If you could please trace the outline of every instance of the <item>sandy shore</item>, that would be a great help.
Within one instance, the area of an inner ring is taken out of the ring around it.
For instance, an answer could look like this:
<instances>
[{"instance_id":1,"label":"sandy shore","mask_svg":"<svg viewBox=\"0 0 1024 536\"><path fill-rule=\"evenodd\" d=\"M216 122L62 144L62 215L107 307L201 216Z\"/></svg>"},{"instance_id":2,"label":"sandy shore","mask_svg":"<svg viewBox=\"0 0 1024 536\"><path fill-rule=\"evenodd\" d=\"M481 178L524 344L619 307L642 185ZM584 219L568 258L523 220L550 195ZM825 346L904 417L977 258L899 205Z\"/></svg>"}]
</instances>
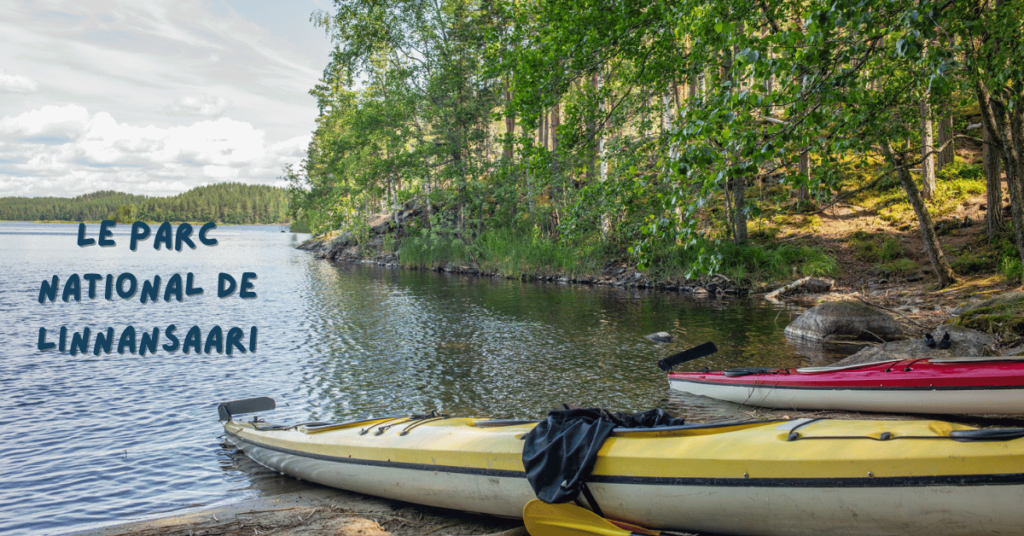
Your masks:
<instances>
[{"instance_id":1,"label":"sandy shore","mask_svg":"<svg viewBox=\"0 0 1024 536\"><path fill-rule=\"evenodd\" d=\"M71 533L75 536L112 536L121 535L144 536L236 536L255 536L272 534L276 536L316 536L328 534L342 536L467 536L474 535L527 536L521 521L418 506L396 501L390 501L328 488L311 485L308 490L258 498L226 506L189 512L150 520L131 522Z\"/></svg>"}]
</instances>

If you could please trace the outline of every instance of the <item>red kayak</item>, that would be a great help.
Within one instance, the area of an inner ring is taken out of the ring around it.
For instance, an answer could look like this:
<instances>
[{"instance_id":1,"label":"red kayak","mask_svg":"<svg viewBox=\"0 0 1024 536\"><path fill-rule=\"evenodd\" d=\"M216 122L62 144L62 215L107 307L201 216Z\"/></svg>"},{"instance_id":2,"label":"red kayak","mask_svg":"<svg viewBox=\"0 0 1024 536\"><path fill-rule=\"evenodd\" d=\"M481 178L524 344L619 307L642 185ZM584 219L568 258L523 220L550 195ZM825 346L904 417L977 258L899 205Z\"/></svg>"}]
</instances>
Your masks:
<instances>
[{"instance_id":1,"label":"red kayak","mask_svg":"<svg viewBox=\"0 0 1024 536\"><path fill-rule=\"evenodd\" d=\"M1024 360L1010 358L985 360L952 358L897 360L840 367L818 367L787 369L747 368L710 372L676 372L668 374L671 389L747 405L787 409L950 414L1024 414Z\"/></svg>"}]
</instances>

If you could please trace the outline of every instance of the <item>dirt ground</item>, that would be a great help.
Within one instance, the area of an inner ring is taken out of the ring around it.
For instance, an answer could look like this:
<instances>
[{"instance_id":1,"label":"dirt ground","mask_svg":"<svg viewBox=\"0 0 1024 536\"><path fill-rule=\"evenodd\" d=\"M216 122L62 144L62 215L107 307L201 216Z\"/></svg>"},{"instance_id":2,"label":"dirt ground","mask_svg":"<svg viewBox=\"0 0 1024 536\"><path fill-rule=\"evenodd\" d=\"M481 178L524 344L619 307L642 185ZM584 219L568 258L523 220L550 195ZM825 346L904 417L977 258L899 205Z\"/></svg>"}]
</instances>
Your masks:
<instances>
[{"instance_id":1,"label":"dirt ground","mask_svg":"<svg viewBox=\"0 0 1024 536\"><path fill-rule=\"evenodd\" d=\"M838 203L817 213L821 223L812 233L796 231L779 239L798 241L832 251L841 266L833 292L827 295L811 297L816 300L858 299L887 310L908 328L907 333L923 333L951 320L959 306L1021 288L1018 284L1007 283L1000 275L957 275L958 281L950 287L939 289L916 221L903 223L898 227L879 216L878 211L848 203ZM899 240L909 258L921 268L923 278L912 282L901 276L880 276L877 264L859 261L847 238L856 231L885 235ZM971 223L939 237L947 261L951 262L960 256L972 255L979 245L987 240L985 220L987 205L983 194L966 199L951 213L935 218L936 222L951 220ZM1004 193L1004 221L1009 221L1009 199Z\"/></svg>"},{"instance_id":2,"label":"dirt ground","mask_svg":"<svg viewBox=\"0 0 1024 536\"><path fill-rule=\"evenodd\" d=\"M255 499L223 507L194 511L146 521L133 522L77 533L73 536L322 536L528 536L520 521L425 507L370 497L310 484L307 490Z\"/></svg>"}]
</instances>

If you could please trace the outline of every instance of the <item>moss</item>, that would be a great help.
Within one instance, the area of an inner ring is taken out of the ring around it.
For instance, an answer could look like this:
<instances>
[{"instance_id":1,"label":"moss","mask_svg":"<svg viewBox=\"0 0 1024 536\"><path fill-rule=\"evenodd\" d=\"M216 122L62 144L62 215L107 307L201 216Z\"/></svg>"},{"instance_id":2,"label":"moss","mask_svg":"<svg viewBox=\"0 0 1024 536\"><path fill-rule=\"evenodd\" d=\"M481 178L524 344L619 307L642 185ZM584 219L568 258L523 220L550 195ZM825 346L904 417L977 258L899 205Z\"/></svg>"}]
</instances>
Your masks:
<instances>
[{"instance_id":1,"label":"moss","mask_svg":"<svg viewBox=\"0 0 1024 536\"><path fill-rule=\"evenodd\" d=\"M1024 292L1011 292L983 302L976 307L965 312L955 321L956 325L1005 337L1014 337L1024 335Z\"/></svg>"}]
</instances>

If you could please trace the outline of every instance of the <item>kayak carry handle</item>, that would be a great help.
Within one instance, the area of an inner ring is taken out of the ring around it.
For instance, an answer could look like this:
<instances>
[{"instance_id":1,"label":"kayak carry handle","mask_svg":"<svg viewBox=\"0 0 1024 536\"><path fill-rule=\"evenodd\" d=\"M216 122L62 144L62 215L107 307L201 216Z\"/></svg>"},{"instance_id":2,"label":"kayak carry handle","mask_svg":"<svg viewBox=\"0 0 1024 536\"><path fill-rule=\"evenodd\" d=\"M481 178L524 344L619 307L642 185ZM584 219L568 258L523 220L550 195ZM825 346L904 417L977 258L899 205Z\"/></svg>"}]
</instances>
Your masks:
<instances>
[{"instance_id":1,"label":"kayak carry handle","mask_svg":"<svg viewBox=\"0 0 1024 536\"><path fill-rule=\"evenodd\" d=\"M1024 438L1024 428L989 428L987 429L963 430L957 430L949 432L949 437L957 441L967 442L970 441L1003 441Z\"/></svg>"},{"instance_id":2,"label":"kayak carry handle","mask_svg":"<svg viewBox=\"0 0 1024 536\"><path fill-rule=\"evenodd\" d=\"M272 410L276 408L276 403L272 398L266 397L259 397L226 402L222 402L218 404L218 412L220 421L230 421L233 415Z\"/></svg>"},{"instance_id":3,"label":"kayak carry handle","mask_svg":"<svg viewBox=\"0 0 1024 536\"><path fill-rule=\"evenodd\" d=\"M701 358L714 353L718 350L713 342L708 342L678 353L658 361L658 365L663 371L668 372L676 365L689 361Z\"/></svg>"}]
</instances>

